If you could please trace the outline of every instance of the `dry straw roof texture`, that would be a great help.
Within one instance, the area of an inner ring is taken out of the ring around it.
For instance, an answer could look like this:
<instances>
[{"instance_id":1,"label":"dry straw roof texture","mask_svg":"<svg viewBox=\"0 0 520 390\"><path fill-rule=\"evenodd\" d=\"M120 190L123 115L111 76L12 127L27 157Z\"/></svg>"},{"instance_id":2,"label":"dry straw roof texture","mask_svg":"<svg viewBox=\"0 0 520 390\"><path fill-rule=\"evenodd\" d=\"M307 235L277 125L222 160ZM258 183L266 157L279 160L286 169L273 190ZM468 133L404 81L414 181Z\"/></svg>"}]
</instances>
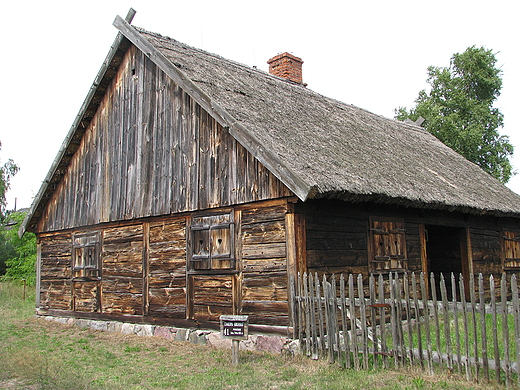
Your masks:
<instances>
[{"instance_id":1,"label":"dry straw roof texture","mask_svg":"<svg viewBox=\"0 0 520 390\"><path fill-rule=\"evenodd\" d=\"M328 98L300 85L289 82L261 71L188 46L172 39L139 29L140 34L146 39L242 127L256 138L265 150L269 150L290 171L308 185L307 199L324 197L355 201L372 201L401 204L407 206L456 210L474 213L487 213L497 215L520 215L520 197L481 169L444 145L421 127L385 118L356 107Z\"/></svg>"}]
</instances>

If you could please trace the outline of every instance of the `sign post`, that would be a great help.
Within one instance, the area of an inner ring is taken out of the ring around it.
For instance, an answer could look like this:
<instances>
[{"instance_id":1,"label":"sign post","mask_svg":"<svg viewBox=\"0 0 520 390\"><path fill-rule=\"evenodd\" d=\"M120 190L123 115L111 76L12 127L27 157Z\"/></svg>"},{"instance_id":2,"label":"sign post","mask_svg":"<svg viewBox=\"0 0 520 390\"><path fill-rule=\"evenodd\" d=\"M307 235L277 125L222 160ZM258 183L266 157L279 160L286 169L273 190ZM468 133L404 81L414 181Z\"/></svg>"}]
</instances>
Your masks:
<instances>
[{"instance_id":1,"label":"sign post","mask_svg":"<svg viewBox=\"0 0 520 390\"><path fill-rule=\"evenodd\" d=\"M248 316L238 315L221 315L220 320L221 338L226 339L232 339L232 364L236 366L239 362L239 344L240 340L246 340L248 337Z\"/></svg>"}]
</instances>

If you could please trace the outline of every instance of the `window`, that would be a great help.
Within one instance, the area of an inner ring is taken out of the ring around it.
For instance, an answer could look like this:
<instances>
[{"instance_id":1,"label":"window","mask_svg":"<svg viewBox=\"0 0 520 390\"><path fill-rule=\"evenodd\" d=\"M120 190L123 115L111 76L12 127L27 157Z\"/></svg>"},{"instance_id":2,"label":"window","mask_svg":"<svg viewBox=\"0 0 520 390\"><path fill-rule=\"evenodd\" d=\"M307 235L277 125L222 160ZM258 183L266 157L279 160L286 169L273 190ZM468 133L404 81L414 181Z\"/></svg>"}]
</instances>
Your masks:
<instances>
[{"instance_id":1,"label":"window","mask_svg":"<svg viewBox=\"0 0 520 390\"><path fill-rule=\"evenodd\" d=\"M512 231L503 231L502 239L502 243L504 263L504 270L516 270L520 269L520 233Z\"/></svg>"},{"instance_id":2,"label":"window","mask_svg":"<svg viewBox=\"0 0 520 390\"><path fill-rule=\"evenodd\" d=\"M383 218L370 218L370 223L369 258L372 272L385 272L404 271L408 269L406 250L406 245L404 220Z\"/></svg>"},{"instance_id":3,"label":"window","mask_svg":"<svg viewBox=\"0 0 520 390\"><path fill-rule=\"evenodd\" d=\"M191 237L190 235L191 249L188 250L190 255L189 262L189 269L193 271L212 270L235 270L234 245L234 224L232 218L232 213L228 214L224 214L200 216L193 216L190 229Z\"/></svg>"},{"instance_id":4,"label":"window","mask_svg":"<svg viewBox=\"0 0 520 390\"><path fill-rule=\"evenodd\" d=\"M74 235L73 240L73 266L72 277L85 280L98 279L101 277L100 247L100 236L99 232L91 232L87 233L83 233Z\"/></svg>"}]
</instances>

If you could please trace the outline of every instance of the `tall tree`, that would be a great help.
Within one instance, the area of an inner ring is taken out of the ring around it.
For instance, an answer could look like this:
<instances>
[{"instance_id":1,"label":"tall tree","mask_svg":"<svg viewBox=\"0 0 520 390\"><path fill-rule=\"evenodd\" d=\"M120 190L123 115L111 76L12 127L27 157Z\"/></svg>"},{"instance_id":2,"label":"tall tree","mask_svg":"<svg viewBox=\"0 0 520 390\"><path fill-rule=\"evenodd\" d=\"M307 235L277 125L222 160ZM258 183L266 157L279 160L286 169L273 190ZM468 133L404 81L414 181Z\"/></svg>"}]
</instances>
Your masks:
<instances>
[{"instance_id":1,"label":"tall tree","mask_svg":"<svg viewBox=\"0 0 520 390\"><path fill-rule=\"evenodd\" d=\"M403 120L408 118L415 122L420 116L424 119L422 126L444 143L504 183L508 181L513 173L510 158L514 152L508 136L500 135L498 129L503 127L503 115L498 108L493 107L495 100L499 97L502 85L502 72L496 65L497 60L493 52L482 47L471 46L463 54L457 53L452 56L449 67L429 67L427 81L431 87L430 91L421 90L414 106L409 110L403 107L396 109L396 119Z\"/></svg>"},{"instance_id":2,"label":"tall tree","mask_svg":"<svg viewBox=\"0 0 520 390\"><path fill-rule=\"evenodd\" d=\"M5 195L10 186L10 179L18 172L19 168L14 162L13 160L9 159L4 165L0 165L0 220L4 218L5 213L6 201ZM1 141L0 143L0 151L1 149Z\"/></svg>"}]
</instances>

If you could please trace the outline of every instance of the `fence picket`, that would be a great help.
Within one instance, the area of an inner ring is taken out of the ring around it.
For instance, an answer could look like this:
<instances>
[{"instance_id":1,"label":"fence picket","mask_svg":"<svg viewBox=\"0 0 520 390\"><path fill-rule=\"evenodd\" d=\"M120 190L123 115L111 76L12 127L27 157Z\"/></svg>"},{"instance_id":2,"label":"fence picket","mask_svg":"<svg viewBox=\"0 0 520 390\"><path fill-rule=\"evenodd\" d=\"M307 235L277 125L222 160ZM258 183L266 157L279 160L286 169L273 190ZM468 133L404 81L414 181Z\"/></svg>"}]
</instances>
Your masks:
<instances>
[{"instance_id":1,"label":"fence picket","mask_svg":"<svg viewBox=\"0 0 520 390\"><path fill-rule=\"evenodd\" d=\"M359 303L359 307L361 320L361 333L362 343L363 365L363 369L368 369L368 337L366 323L367 323L366 318L366 305L364 295L364 289L362 276L363 275L359 274L357 279Z\"/></svg>"},{"instance_id":2,"label":"fence picket","mask_svg":"<svg viewBox=\"0 0 520 390\"><path fill-rule=\"evenodd\" d=\"M464 334L465 354L465 368L466 378L468 381L471 380L470 357L469 332L467 309L466 295L464 281L462 275L460 275L459 279L460 293L463 311Z\"/></svg>"},{"instance_id":3,"label":"fence picket","mask_svg":"<svg viewBox=\"0 0 520 390\"><path fill-rule=\"evenodd\" d=\"M319 338L318 336L319 344L318 342L319 350L319 355L324 357L325 349L325 335L324 330L323 311L321 295L320 283L318 273L315 273L314 283L315 291L316 295L315 295L317 311L318 315L318 320Z\"/></svg>"},{"instance_id":4,"label":"fence picket","mask_svg":"<svg viewBox=\"0 0 520 390\"><path fill-rule=\"evenodd\" d=\"M397 319L397 315L395 291L395 282L391 272L389 275L389 287L390 295L391 315L390 319L392 339L392 354L394 358L394 362L396 369L398 366L398 346Z\"/></svg>"},{"instance_id":5,"label":"fence picket","mask_svg":"<svg viewBox=\"0 0 520 390\"><path fill-rule=\"evenodd\" d=\"M476 313L476 302L475 283L473 274L470 274L470 293L471 309L471 313L473 325L473 336L474 356L475 378L478 382L479 376L480 369L478 349L478 331Z\"/></svg>"},{"instance_id":6,"label":"fence picket","mask_svg":"<svg viewBox=\"0 0 520 390\"><path fill-rule=\"evenodd\" d=\"M498 341L497 311L495 295L495 285L493 276L491 275L489 279L490 291L490 303L492 318L492 325L493 343L495 371L496 380L500 382L500 359Z\"/></svg>"},{"instance_id":7,"label":"fence picket","mask_svg":"<svg viewBox=\"0 0 520 390\"><path fill-rule=\"evenodd\" d=\"M334 349L335 359L340 360L340 336L338 320L338 315L337 311L338 309L337 300L336 279L335 275L332 275L332 287L331 285L332 293L332 314L333 318L334 340Z\"/></svg>"},{"instance_id":8,"label":"fence picket","mask_svg":"<svg viewBox=\"0 0 520 390\"><path fill-rule=\"evenodd\" d=\"M450 326L448 306L448 301L446 285L446 281L442 272L440 278L441 282L440 287L441 292L442 304L442 311L444 327L445 348L446 354L446 366L451 373L452 369L451 338ZM443 352L439 351L441 354ZM442 362L442 356L441 359Z\"/></svg>"},{"instance_id":9,"label":"fence picket","mask_svg":"<svg viewBox=\"0 0 520 390\"><path fill-rule=\"evenodd\" d=\"M454 318L455 340L456 345L457 363L457 370L460 375L461 372L461 355L460 336L459 321L458 310L457 287L456 279L455 275L451 273L452 298L454 314Z\"/></svg>"},{"instance_id":10,"label":"fence picket","mask_svg":"<svg viewBox=\"0 0 520 390\"><path fill-rule=\"evenodd\" d=\"M433 271L430 275L431 297L433 304L433 311L435 331L436 347L436 351L441 351L441 346L440 327L438 310L437 288L434 273L433 275Z\"/></svg>"},{"instance_id":11,"label":"fence picket","mask_svg":"<svg viewBox=\"0 0 520 390\"><path fill-rule=\"evenodd\" d=\"M327 282L325 274L323 275L322 288L323 289L325 320L325 331L326 343L325 345L327 352L328 359L329 363L333 363L333 337L334 339L332 328L332 317L330 308L331 292L331 285Z\"/></svg>"},{"instance_id":12,"label":"fence picket","mask_svg":"<svg viewBox=\"0 0 520 390\"><path fill-rule=\"evenodd\" d=\"M294 318L298 318L299 322L297 328L297 332L300 346L303 346L303 336L302 325L304 322L304 317L303 319L304 314L302 308L303 305L301 297L303 293L302 280L302 274L298 273L297 285L295 287L296 291L298 291L299 299L295 302L294 307L298 308Z\"/></svg>"},{"instance_id":13,"label":"fence picket","mask_svg":"<svg viewBox=\"0 0 520 390\"><path fill-rule=\"evenodd\" d=\"M501 280L501 302L503 339L504 345L504 368L506 385L508 388L511 384L511 367L510 363L509 342L509 335L508 314L509 316L507 305L507 281L506 276L507 275L503 274ZM500 360L499 363L500 366Z\"/></svg>"},{"instance_id":14,"label":"fence picket","mask_svg":"<svg viewBox=\"0 0 520 390\"><path fill-rule=\"evenodd\" d=\"M377 316L375 306L376 301L375 284L375 279L373 273L369 277L369 291L370 313L370 318L372 331L373 351L373 361L374 369L379 369L378 354L379 349L378 346L377 325L376 327L377 320Z\"/></svg>"},{"instance_id":15,"label":"fence picket","mask_svg":"<svg viewBox=\"0 0 520 390\"><path fill-rule=\"evenodd\" d=\"M317 330L316 324L318 319L317 316L317 307L316 303L315 292L312 274L308 278L309 301L310 311L310 329L312 340L312 344L311 355L312 359L318 359L319 353L319 346Z\"/></svg>"},{"instance_id":16,"label":"fence picket","mask_svg":"<svg viewBox=\"0 0 520 390\"><path fill-rule=\"evenodd\" d=\"M480 272L478 279L479 299L479 306L481 325L482 351L482 365L484 373L484 377L486 381L489 381L489 364L487 350L487 338L486 321L485 304L484 289L483 276Z\"/></svg>"},{"instance_id":17,"label":"fence picket","mask_svg":"<svg viewBox=\"0 0 520 390\"><path fill-rule=\"evenodd\" d=\"M351 368L351 361L350 340L347 322L347 314L345 290L345 281L344 276L345 275L341 274L340 281L340 291L341 303L342 323L342 327L344 344L345 364L346 368Z\"/></svg>"},{"instance_id":18,"label":"fence picket","mask_svg":"<svg viewBox=\"0 0 520 390\"><path fill-rule=\"evenodd\" d=\"M380 308L379 312L380 318L379 324L381 333L381 351L383 358L383 366L386 370L388 367L388 350L387 346L386 323L386 312L385 310L386 306L384 292L384 279L382 274L379 274L378 279L378 295Z\"/></svg>"},{"instance_id":19,"label":"fence picket","mask_svg":"<svg viewBox=\"0 0 520 390\"><path fill-rule=\"evenodd\" d=\"M350 274L348 279L349 295L349 300L350 310L349 315L351 327L351 335L353 350L354 369L359 370L360 366L359 363L358 347L357 326L356 321L355 298L354 289L353 276L354 275Z\"/></svg>"},{"instance_id":20,"label":"fence picket","mask_svg":"<svg viewBox=\"0 0 520 390\"><path fill-rule=\"evenodd\" d=\"M430 318L428 306L427 301L428 300L425 280L425 276L422 272L420 278L421 298L423 309L423 315L425 328L425 332L427 347L427 360L428 370L430 374L433 374L433 359L431 338L430 325Z\"/></svg>"},{"instance_id":21,"label":"fence picket","mask_svg":"<svg viewBox=\"0 0 520 390\"><path fill-rule=\"evenodd\" d=\"M331 276L303 273L289 280L291 324L294 328L294 337L298 337L302 352L315 359L326 356L330 362L337 362L349 368L368 369L381 367L388 368L389 362L388 357L392 356L396 367L414 363L419 364L433 374L434 366L447 366L449 370L465 371L467 380L489 379L489 370L495 371L493 377L509 386L513 380L520 381L520 299L516 275L501 275L500 283L493 276L489 276L489 289L482 275L478 275L478 281L470 274L469 282L462 277L451 274L449 279L442 277L437 282L432 274L428 281L425 274L388 274L388 279L382 274L364 279L362 275L339 276L339 289L337 276ZM437 287L441 297L437 301Z\"/></svg>"},{"instance_id":22,"label":"fence picket","mask_svg":"<svg viewBox=\"0 0 520 390\"><path fill-rule=\"evenodd\" d=\"M311 299L309 295L307 274L308 273L304 272L302 280L304 298L301 301L303 306L301 311L304 313L305 323L305 349L307 356L311 356L312 347L310 338L308 336L310 332L310 322L311 324L310 318L311 314L310 307L310 303Z\"/></svg>"},{"instance_id":23,"label":"fence picket","mask_svg":"<svg viewBox=\"0 0 520 390\"><path fill-rule=\"evenodd\" d=\"M412 280L414 311L416 322L417 330L418 350L420 365L424 370L424 358L422 344L422 337L420 315L418 299L417 294L417 287L415 273L412 273Z\"/></svg>"},{"instance_id":24,"label":"fence picket","mask_svg":"<svg viewBox=\"0 0 520 390\"><path fill-rule=\"evenodd\" d=\"M408 353L408 357L411 362L415 361L413 350L414 350L413 341L413 330L411 313L410 306L410 287L408 279L408 274L405 273L403 276L403 283L405 298L405 303L406 321L408 333L408 344L409 348Z\"/></svg>"},{"instance_id":25,"label":"fence picket","mask_svg":"<svg viewBox=\"0 0 520 390\"><path fill-rule=\"evenodd\" d=\"M517 381L520 385L520 312L519 293L516 274L513 274L511 278L511 286L513 307L512 307L514 319L514 333L516 352L516 363Z\"/></svg>"}]
</instances>

